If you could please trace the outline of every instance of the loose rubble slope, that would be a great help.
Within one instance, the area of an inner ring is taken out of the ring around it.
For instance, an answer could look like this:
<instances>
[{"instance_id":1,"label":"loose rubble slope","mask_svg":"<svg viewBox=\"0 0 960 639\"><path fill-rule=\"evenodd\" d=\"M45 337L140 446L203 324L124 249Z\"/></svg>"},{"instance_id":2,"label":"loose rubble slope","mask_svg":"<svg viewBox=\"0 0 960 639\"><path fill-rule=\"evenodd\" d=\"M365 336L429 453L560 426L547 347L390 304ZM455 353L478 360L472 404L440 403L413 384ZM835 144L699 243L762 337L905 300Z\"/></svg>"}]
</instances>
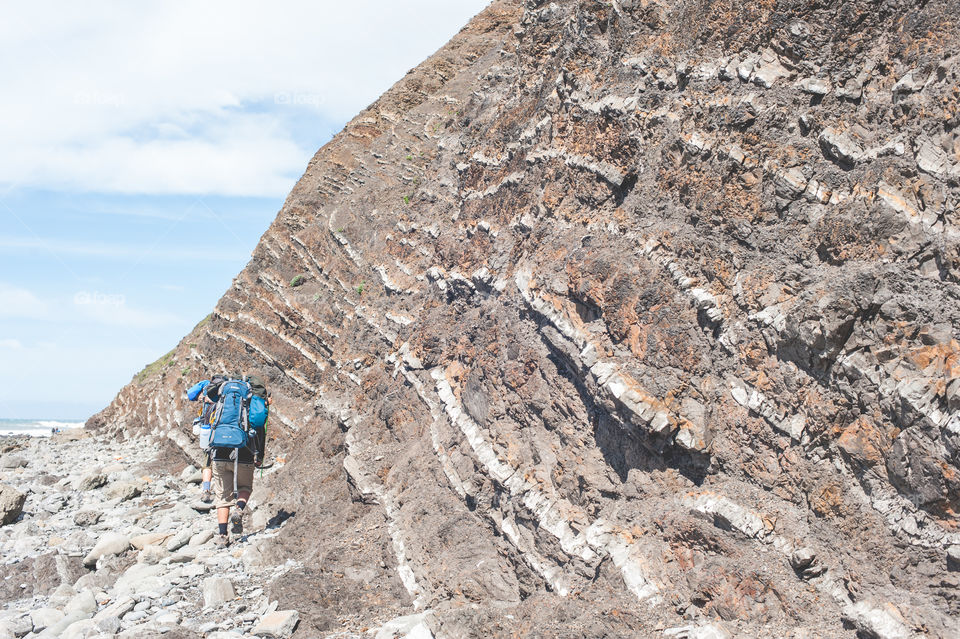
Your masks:
<instances>
[{"instance_id":1,"label":"loose rubble slope","mask_svg":"<svg viewBox=\"0 0 960 639\"><path fill-rule=\"evenodd\" d=\"M958 248L960 161L957 3L947 1L751 2L624 0L501 1L491 6L354 120L315 156L246 266L214 310L162 363L134 381L89 425L105 433L153 433L193 450L182 388L212 371L257 370L268 378L276 399L270 433L273 449L289 461L262 497L266 508L293 514L281 535L257 547L266 562L300 561L272 591L282 607L298 608L303 633L336 633L338 614L374 619L384 608L412 614L436 636L713 636L860 637L957 636L960 549L960 252Z\"/></svg>"},{"instance_id":2,"label":"loose rubble slope","mask_svg":"<svg viewBox=\"0 0 960 639\"><path fill-rule=\"evenodd\" d=\"M0 638L81 639L96 637L189 639L205 636L225 639L264 630L272 612L278 617L277 603L265 594L271 583L296 564L262 566L253 541L277 536L286 521L254 506L246 518L249 532L228 549L216 549L212 542L216 528L214 513L198 512L212 508L197 501L200 471L168 455L157 456L165 447L154 438L132 438L122 442L76 436L73 432L50 440L39 438L4 444L0 465L0 481L26 496L21 518L0 528L2 557L0 593L4 606L0 614ZM260 481L268 486L275 466Z\"/></svg>"}]
</instances>

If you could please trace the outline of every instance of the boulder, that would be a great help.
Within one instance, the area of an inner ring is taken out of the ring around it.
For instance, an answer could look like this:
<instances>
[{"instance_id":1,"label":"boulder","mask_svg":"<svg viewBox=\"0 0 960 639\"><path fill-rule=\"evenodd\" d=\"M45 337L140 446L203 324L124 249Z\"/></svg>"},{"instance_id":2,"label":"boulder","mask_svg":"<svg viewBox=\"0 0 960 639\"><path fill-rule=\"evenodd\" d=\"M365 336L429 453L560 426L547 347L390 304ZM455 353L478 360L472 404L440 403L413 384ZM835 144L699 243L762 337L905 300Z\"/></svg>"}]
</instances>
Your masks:
<instances>
[{"instance_id":1,"label":"boulder","mask_svg":"<svg viewBox=\"0 0 960 639\"><path fill-rule=\"evenodd\" d=\"M176 625L180 623L181 618L180 614L174 611L162 611L153 618L153 621L158 624L165 625Z\"/></svg>"},{"instance_id":2,"label":"boulder","mask_svg":"<svg viewBox=\"0 0 960 639\"><path fill-rule=\"evenodd\" d=\"M85 589L73 597L64 608L64 613L68 615L72 613L76 613L83 614L87 616L91 616L97 611L97 603L93 591L89 589Z\"/></svg>"},{"instance_id":3,"label":"boulder","mask_svg":"<svg viewBox=\"0 0 960 639\"><path fill-rule=\"evenodd\" d=\"M26 498L25 494L11 487L0 484L0 525L6 525L17 520L21 514Z\"/></svg>"},{"instance_id":4,"label":"boulder","mask_svg":"<svg viewBox=\"0 0 960 639\"><path fill-rule=\"evenodd\" d=\"M82 527L90 526L98 523L102 516L102 511L85 510L87 511L80 511L75 514L73 519L75 524Z\"/></svg>"},{"instance_id":5,"label":"boulder","mask_svg":"<svg viewBox=\"0 0 960 639\"><path fill-rule=\"evenodd\" d=\"M433 639L433 635L426 624L426 613L420 613L421 614L408 615L395 618L383 624L376 633L375 639L396 639L400 637L408 639Z\"/></svg>"},{"instance_id":6,"label":"boulder","mask_svg":"<svg viewBox=\"0 0 960 639\"><path fill-rule=\"evenodd\" d=\"M100 621L112 618L117 619L134 608L136 602L131 596L122 596L98 612L94 617L95 620Z\"/></svg>"},{"instance_id":7,"label":"boulder","mask_svg":"<svg viewBox=\"0 0 960 639\"><path fill-rule=\"evenodd\" d=\"M121 627L121 622L119 618L115 616L107 617L101 619L96 622L98 630L102 633L109 635L113 635L119 632Z\"/></svg>"},{"instance_id":8,"label":"boulder","mask_svg":"<svg viewBox=\"0 0 960 639\"><path fill-rule=\"evenodd\" d=\"M696 629L691 635L691 639L732 639L733 635L725 628L718 624L711 623Z\"/></svg>"},{"instance_id":9,"label":"boulder","mask_svg":"<svg viewBox=\"0 0 960 639\"><path fill-rule=\"evenodd\" d=\"M188 545L192 547L200 546L210 540L214 536L214 532L210 530L206 530L198 533L193 536L190 540Z\"/></svg>"},{"instance_id":10,"label":"boulder","mask_svg":"<svg viewBox=\"0 0 960 639\"><path fill-rule=\"evenodd\" d=\"M123 621L133 624L140 621L144 619L148 616L147 612L143 610L135 610L128 613L123 617Z\"/></svg>"},{"instance_id":11,"label":"boulder","mask_svg":"<svg viewBox=\"0 0 960 639\"><path fill-rule=\"evenodd\" d=\"M169 562L172 564L185 563L192 562L198 555L199 551L199 547L188 547L181 548L181 549L174 554L170 556Z\"/></svg>"},{"instance_id":12,"label":"boulder","mask_svg":"<svg viewBox=\"0 0 960 639\"><path fill-rule=\"evenodd\" d=\"M120 481L110 486L106 491L106 495L108 499L117 499L121 501L125 501L136 497L142 494L142 488L140 484L136 482L124 481Z\"/></svg>"},{"instance_id":13,"label":"boulder","mask_svg":"<svg viewBox=\"0 0 960 639\"><path fill-rule=\"evenodd\" d=\"M97 636L100 632L96 621L92 619L82 619L74 622L65 628L60 635L60 639L86 639L89 637Z\"/></svg>"},{"instance_id":14,"label":"boulder","mask_svg":"<svg viewBox=\"0 0 960 639\"><path fill-rule=\"evenodd\" d=\"M184 470L180 475L181 480L189 484L200 484L202 480L202 472L191 465L184 469Z\"/></svg>"},{"instance_id":15,"label":"boulder","mask_svg":"<svg viewBox=\"0 0 960 639\"><path fill-rule=\"evenodd\" d=\"M61 494L57 494L48 497L43 500L40 505L40 509L51 514L55 514L61 511L67 502L67 497Z\"/></svg>"},{"instance_id":16,"label":"boulder","mask_svg":"<svg viewBox=\"0 0 960 639\"><path fill-rule=\"evenodd\" d=\"M206 572L207 568L203 563L195 563L185 566L181 569L181 574L185 577L192 579L201 576Z\"/></svg>"},{"instance_id":17,"label":"boulder","mask_svg":"<svg viewBox=\"0 0 960 639\"><path fill-rule=\"evenodd\" d=\"M286 639L292 635L296 627L299 620L299 613L295 610L286 610L282 611L275 611L265 615L253 629L251 633L258 636L271 637L275 639Z\"/></svg>"},{"instance_id":18,"label":"boulder","mask_svg":"<svg viewBox=\"0 0 960 639\"><path fill-rule=\"evenodd\" d=\"M40 608L30 612L29 616L32 622L33 632L40 632L48 627L58 623L65 615L61 610L54 608Z\"/></svg>"},{"instance_id":19,"label":"boulder","mask_svg":"<svg viewBox=\"0 0 960 639\"><path fill-rule=\"evenodd\" d=\"M908 639L911 634L898 610L888 603L881 606L877 606L867 601L860 601L845 608L843 616L865 635L874 639Z\"/></svg>"},{"instance_id":20,"label":"boulder","mask_svg":"<svg viewBox=\"0 0 960 639\"><path fill-rule=\"evenodd\" d=\"M99 471L95 471L88 474L81 478L77 485L77 490L84 491L94 490L103 486L107 483L107 475Z\"/></svg>"},{"instance_id":21,"label":"boulder","mask_svg":"<svg viewBox=\"0 0 960 639\"><path fill-rule=\"evenodd\" d=\"M0 638L6 635L14 637L21 637L31 632L33 628L33 624L29 615L24 615L19 617L7 619L0 623Z\"/></svg>"},{"instance_id":22,"label":"boulder","mask_svg":"<svg viewBox=\"0 0 960 639\"><path fill-rule=\"evenodd\" d=\"M74 582L73 587L78 592L86 588L91 588L96 592L106 590L112 588L116 580L117 575L112 572L108 569L102 569L97 571L90 571L80 577Z\"/></svg>"},{"instance_id":23,"label":"boulder","mask_svg":"<svg viewBox=\"0 0 960 639\"><path fill-rule=\"evenodd\" d=\"M815 551L808 547L803 547L793 551L790 556L790 563L794 570L804 578L809 579L821 575L826 571L826 568L819 562Z\"/></svg>"},{"instance_id":24,"label":"boulder","mask_svg":"<svg viewBox=\"0 0 960 639\"><path fill-rule=\"evenodd\" d=\"M805 78L797 83L797 88L803 92L812 95L819 96L823 96L829 93L831 89L830 83L826 80L819 78Z\"/></svg>"},{"instance_id":25,"label":"boulder","mask_svg":"<svg viewBox=\"0 0 960 639\"><path fill-rule=\"evenodd\" d=\"M836 129L828 127L822 131L818 139L822 150L827 157L837 162L842 166L853 166L864 157L864 152L861 146L849 136L840 132Z\"/></svg>"},{"instance_id":26,"label":"boulder","mask_svg":"<svg viewBox=\"0 0 960 639\"><path fill-rule=\"evenodd\" d=\"M66 583L62 583L52 591L49 596L49 603L62 607L68 603L79 591Z\"/></svg>"},{"instance_id":27,"label":"boulder","mask_svg":"<svg viewBox=\"0 0 960 639\"><path fill-rule=\"evenodd\" d=\"M54 637L59 638L64 636L66 630L73 624L88 618L81 613L71 613L64 615L60 620L46 628L43 634L44 637Z\"/></svg>"},{"instance_id":28,"label":"boulder","mask_svg":"<svg viewBox=\"0 0 960 639\"><path fill-rule=\"evenodd\" d=\"M228 579L220 577L209 577L203 581L203 591L204 607L215 607L232 600L235 596L235 593L232 582Z\"/></svg>"},{"instance_id":29,"label":"boulder","mask_svg":"<svg viewBox=\"0 0 960 639\"><path fill-rule=\"evenodd\" d=\"M130 538L130 543L136 550L142 550L148 546L163 544L171 535L171 533L146 533Z\"/></svg>"},{"instance_id":30,"label":"boulder","mask_svg":"<svg viewBox=\"0 0 960 639\"><path fill-rule=\"evenodd\" d=\"M126 551L130 546L130 541L127 536L119 533L112 532L108 532L101 537L93 548L83 560L84 565L88 567L93 567L101 557L119 554Z\"/></svg>"},{"instance_id":31,"label":"boulder","mask_svg":"<svg viewBox=\"0 0 960 639\"><path fill-rule=\"evenodd\" d=\"M205 513L215 509L215 504L207 503L197 500L190 504L191 508L198 512Z\"/></svg>"},{"instance_id":32,"label":"boulder","mask_svg":"<svg viewBox=\"0 0 960 639\"><path fill-rule=\"evenodd\" d=\"M14 455L4 455L0 460L0 469L9 470L27 466L27 461L22 457Z\"/></svg>"},{"instance_id":33,"label":"boulder","mask_svg":"<svg viewBox=\"0 0 960 639\"><path fill-rule=\"evenodd\" d=\"M156 564L168 556L169 552L163 546L157 545L149 545L142 550L139 555L138 561L145 564Z\"/></svg>"},{"instance_id":34,"label":"boulder","mask_svg":"<svg viewBox=\"0 0 960 639\"><path fill-rule=\"evenodd\" d=\"M173 573L165 575L166 566L137 563L126 570L118 579L115 585L116 596L131 596L150 591L161 591L173 578Z\"/></svg>"},{"instance_id":35,"label":"boulder","mask_svg":"<svg viewBox=\"0 0 960 639\"><path fill-rule=\"evenodd\" d=\"M193 536L193 531L186 529L177 533L167 542L166 547L168 551L173 552L181 548L187 544Z\"/></svg>"}]
</instances>

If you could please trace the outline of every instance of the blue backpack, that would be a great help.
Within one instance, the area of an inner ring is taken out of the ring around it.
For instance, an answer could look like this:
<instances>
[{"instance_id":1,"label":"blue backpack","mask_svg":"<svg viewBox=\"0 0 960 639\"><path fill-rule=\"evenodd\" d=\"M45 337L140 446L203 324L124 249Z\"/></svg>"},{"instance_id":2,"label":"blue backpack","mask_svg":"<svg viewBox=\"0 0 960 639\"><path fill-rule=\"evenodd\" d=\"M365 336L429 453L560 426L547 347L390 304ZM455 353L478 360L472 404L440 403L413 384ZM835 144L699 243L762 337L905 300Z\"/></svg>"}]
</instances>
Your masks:
<instances>
[{"instance_id":1,"label":"blue backpack","mask_svg":"<svg viewBox=\"0 0 960 639\"><path fill-rule=\"evenodd\" d=\"M253 395L250 400L249 405L248 420L251 427L259 429L265 427L268 415L268 406L264 398L257 395Z\"/></svg>"},{"instance_id":2,"label":"blue backpack","mask_svg":"<svg viewBox=\"0 0 960 639\"><path fill-rule=\"evenodd\" d=\"M216 412L211 422L213 430L209 446L216 448L243 448L247 446L249 441L248 429L249 425L248 416L249 402L252 395L249 384L239 380L230 380L223 383L220 389Z\"/></svg>"}]
</instances>

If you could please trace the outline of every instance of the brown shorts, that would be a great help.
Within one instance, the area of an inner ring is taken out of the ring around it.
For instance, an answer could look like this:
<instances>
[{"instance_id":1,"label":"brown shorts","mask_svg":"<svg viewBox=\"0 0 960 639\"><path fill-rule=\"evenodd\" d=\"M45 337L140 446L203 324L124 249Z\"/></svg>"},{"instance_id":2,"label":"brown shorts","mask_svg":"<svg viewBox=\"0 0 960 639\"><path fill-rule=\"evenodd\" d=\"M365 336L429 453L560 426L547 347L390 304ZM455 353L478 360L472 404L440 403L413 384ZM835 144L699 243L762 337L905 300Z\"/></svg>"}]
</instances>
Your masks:
<instances>
[{"instance_id":1,"label":"brown shorts","mask_svg":"<svg viewBox=\"0 0 960 639\"><path fill-rule=\"evenodd\" d=\"M235 505L234 491L234 461L214 461L212 465L213 469L213 490L217 500L217 507L229 507ZM237 467L237 486L238 492L247 491L252 491L254 471L254 465L249 463L239 463Z\"/></svg>"}]
</instances>

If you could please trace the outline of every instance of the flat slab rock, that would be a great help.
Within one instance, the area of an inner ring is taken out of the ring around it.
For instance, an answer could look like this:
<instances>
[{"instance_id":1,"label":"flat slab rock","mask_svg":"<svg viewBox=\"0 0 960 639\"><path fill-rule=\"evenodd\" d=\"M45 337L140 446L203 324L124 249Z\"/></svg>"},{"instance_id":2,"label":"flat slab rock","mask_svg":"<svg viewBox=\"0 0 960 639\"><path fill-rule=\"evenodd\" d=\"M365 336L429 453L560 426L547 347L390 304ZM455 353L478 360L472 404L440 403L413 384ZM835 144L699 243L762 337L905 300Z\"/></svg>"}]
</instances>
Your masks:
<instances>
[{"instance_id":1,"label":"flat slab rock","mask_svg":"<svg viewBox=\"0 0 960 639\"><path fill-rule=\"evenodd\" d=\"M172 533L145 533L147 534L138 535L130 538L130 545L139 550L141 550L150 545L158 545L165 542L168 538L172 536Z\"/></svg>"},{"instance_id":2,"label":"flat slab rock","mask_svg":"<svg viewBox=\"0 0 960 639\"><path fill-rule=\"evenodd\" d=\"M83 562L85 566L90 567L94 566L101 557L119 554L126 551L130 546L130 541L129 537L123 534L114 532L108 532L100 538L97 543L84 559Z\"/></svg>"},{"instance_id":3,"label":"flat slab rock","mask_svg":"<svg viewBox=\"0 0 960 639\"><path fill-rule=\"evenodd\" d=\"M281 611L274 611L264 616L251 632L252 634L269 637L276 639L286 639L292 635L299 621L299 613L295 610L285 610Z\"/></svg>"},{"instance_id":4,"label":"flat slab rock","mask_svg":"<svg viewBox=\"0 0 960 639\"><path fill-rule=\"evenodd\" d=\"M205 607L215 607L233 599L236 595L232 582L228 579L220 577L209 577L203 581L203 598Z\"/></svg>"}]
</instances>

